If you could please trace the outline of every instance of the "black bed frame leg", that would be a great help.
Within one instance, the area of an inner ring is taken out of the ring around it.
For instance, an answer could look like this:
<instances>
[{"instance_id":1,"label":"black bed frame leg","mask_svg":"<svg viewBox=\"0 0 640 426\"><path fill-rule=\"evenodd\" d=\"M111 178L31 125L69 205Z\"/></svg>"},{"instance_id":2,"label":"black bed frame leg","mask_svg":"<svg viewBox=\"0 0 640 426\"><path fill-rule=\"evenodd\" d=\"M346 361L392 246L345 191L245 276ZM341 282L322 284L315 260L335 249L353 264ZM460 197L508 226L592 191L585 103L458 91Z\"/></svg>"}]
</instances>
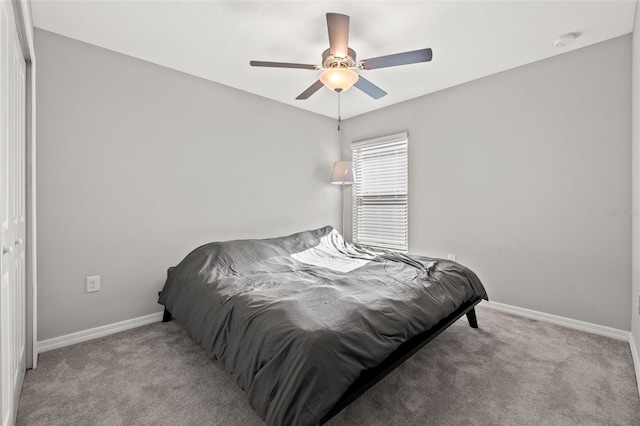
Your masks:
<instances>
[{"instance_id":1,"label":"black bed frame leg","mask_svg":"<svg viewBox=\"0 0 640 426\"><path fill-rule=\"evenodd\" d=\"M164 310L162 322L167 322L171 321L172 317L172 314L165 308Z\"/></svg>"},{"instance_id":2,"label":"black bed frame leg","mask_svg":"<svg viewBox=\"0 0 640 426\"><path fill-rule=\"evenodd\" d=\"M475 308L470 309L466 314L469 324L471 328L478 328L477 318L476 315Z\"/></svg>"}]
</instances>

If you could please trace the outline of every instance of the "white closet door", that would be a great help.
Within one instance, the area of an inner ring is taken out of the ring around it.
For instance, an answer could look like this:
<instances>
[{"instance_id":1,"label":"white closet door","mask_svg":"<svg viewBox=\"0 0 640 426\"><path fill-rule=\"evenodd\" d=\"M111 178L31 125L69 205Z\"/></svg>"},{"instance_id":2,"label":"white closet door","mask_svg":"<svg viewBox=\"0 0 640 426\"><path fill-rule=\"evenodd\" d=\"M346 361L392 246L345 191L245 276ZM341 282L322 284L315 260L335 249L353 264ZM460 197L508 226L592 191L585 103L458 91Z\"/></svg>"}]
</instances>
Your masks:
<instances>
[{"instance_id":1,"label":"white closet door","mask_svg":"<svg viewBox=\"0 0 640 426\"><path fill-rule=\"evenodd\" d=\"M2 426L12 425L14 421L25 369L26 330L26 317L25 230L25 61L20 47L14 19L13 10L10 2L0 1L0 201L0 244L2 251L0 262L0 362Z\"/></svg>"}]
</instances>

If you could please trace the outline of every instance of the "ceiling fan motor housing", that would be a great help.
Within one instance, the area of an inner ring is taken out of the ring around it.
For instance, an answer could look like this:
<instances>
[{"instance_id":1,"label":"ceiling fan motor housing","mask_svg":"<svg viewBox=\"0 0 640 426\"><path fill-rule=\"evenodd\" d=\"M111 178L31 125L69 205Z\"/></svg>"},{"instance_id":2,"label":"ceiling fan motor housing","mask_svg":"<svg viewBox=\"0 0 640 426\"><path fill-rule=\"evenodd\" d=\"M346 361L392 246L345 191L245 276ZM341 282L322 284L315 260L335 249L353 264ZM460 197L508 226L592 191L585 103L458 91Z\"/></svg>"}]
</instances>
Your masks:
<instances>
[{"instance_id":1,"label":"ceiling fan motor housing","mask_svg":"<svg viewBox=\"0 0 640 426\"><path fill-rule=\"evenodd\" d=\"M353 68L357 66L356 57L356 52L350 48L348 48L348 52L346 57L338 57L331 54L330 49L326 49L322 54L322 66L326 69L339 67L348 68Z\"/></svg>"}]
</instances>

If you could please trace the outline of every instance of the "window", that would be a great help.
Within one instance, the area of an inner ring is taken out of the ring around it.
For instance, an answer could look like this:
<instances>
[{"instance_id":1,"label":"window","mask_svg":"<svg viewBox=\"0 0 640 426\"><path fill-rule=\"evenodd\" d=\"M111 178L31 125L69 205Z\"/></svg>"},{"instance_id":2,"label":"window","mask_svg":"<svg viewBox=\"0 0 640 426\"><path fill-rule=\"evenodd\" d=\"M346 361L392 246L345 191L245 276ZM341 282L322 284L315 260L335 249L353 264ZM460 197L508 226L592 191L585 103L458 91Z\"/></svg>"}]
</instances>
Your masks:
<instances>
[{"instance_id":1,"label":"window","mask_svg":"<svg viewBox=\"0 0 640 426\"><path fill-rule=\"evenodd\" d=\"M408 137L406 132L385 137L352 143L352 152L355 177L353 188L353 242L358 244L403 252L408 251Z\"/></svg>"}]
</instances>

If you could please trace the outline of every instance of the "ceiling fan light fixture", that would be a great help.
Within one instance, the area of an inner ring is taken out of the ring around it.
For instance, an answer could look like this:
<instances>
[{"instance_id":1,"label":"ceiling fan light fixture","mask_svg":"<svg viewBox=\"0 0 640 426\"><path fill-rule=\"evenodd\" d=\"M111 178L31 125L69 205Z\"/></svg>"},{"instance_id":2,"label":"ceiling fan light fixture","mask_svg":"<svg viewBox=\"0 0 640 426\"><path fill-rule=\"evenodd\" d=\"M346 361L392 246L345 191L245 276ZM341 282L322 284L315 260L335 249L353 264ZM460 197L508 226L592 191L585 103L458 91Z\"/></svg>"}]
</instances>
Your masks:
<instances>
[{"instance_id":1,"label":"ceiling fan light fixture","mask_svg":"<svg viewBox=\"0 0 640 426\"><path fill-rule=\"evenodd\" d=\"M261 67L288 68L296 69L323 70L318 80L297 96L295 100L306 100L323 86L339 94L353 86L374 99L379 99L388 93L358 74L355 70L371 70L396 66L428 62L432 60L432 50L428 48L365 59L361 61L356 61L356 52L348 46L350 16L337 13L326 13L329 40L329 48L322 53L322 65L305 64L282 62L256 61L250 61L250 66Z\"/></svg>"},{"instance_id":2,"label":"ceiling fan light fixture","mask_svg":"<svg viewBox=\"0 0 640 426\"><path fill-rule=\"evenodd\" d=\"M350 69L341 67L336 67L327 69L321 73L319 79L327 88L333 91L346 91L358 81L359 77L358 73Z\"/></svg>"}]
</instances>

